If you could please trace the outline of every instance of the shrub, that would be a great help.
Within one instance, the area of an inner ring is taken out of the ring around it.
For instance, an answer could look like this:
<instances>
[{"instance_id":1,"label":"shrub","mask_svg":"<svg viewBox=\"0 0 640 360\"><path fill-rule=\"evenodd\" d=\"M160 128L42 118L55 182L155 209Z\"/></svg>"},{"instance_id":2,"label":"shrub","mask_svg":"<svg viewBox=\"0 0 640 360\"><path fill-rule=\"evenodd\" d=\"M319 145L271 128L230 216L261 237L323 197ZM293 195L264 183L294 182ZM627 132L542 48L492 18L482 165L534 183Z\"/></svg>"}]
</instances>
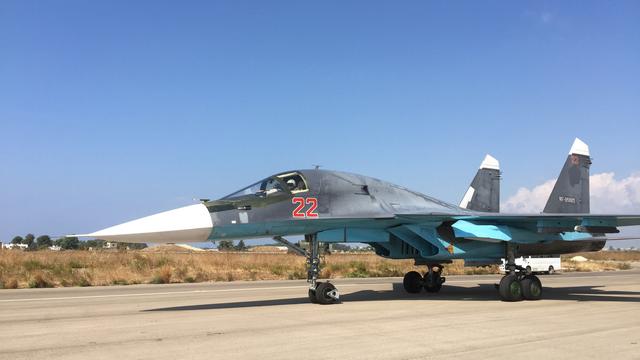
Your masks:
<instances>
[{"instance_id":1,"label":"shrub","mask_svg":"<svg viewBox=\"0 0 640 360\"><path fill-rule=\"evenodd\" d=\"M166 284L171 282L172 272L170 267L166 266L164 266L154 275L151 281L151 283L156 284Z\"/></svg>"},{"instance_id":2,"label":"shrub","mask_svg":"<svg viewBox=\"0 0 640 360\"><path fill-rule=\"evenodd\" d=\"M275 275L278 276L280 276L284 274L286 270L284 266L280 264L276 264L270 267L270 272Z\"/></svg>"},{"instance_id":3,"label":"shrub","mask_svg":"<svg viewBox=\"0 0 640 360\"><path fill-rule=\"evenodd\" d=\"M46 279L45 278L41 273L38 273L29 281L28 286L31 288L48 288L53 287L53 283Z\"/></svg>"},{"instance_id":4,"label":"shrub","mask_svg":"<svg viewBox=\"0 0 640 360\"><path fill-rule=\"evenodd\" d=\"M148 258L146 256L136 253L133 258L131 262L132 267L137 271L142 271L142 270L150 268L150 262Z\"/></svg>"},{"instance_id":5,"label":"shrub","mask_svg":"<svg viewBox=\"0 0 640 360\"><path fill-rule=\"evenodd\" d=\"M18 287L18 283L17 279L13 278L15 279L11 279L6 282L5 281L4 288L9 289L17 289Z\"/></svg>"},{"instance_id":6,"label":"shrub","mask_svg":"<svg viewBox=\"0 0 640 360\"><path fill-rule=\"evenodd\" d=\"M86 267L84 264L79 261L71 259L68 263L68 266L73 269L81 269Z\"/></svg>"},{"instance_id":7,"label":"shrub","mask_svg":"<svg viewBox=\"0 0 640 360\"><path fill-rule=\"evenodd\" d=\"M91 281L84 276L80 276L80 277L74 279L73 285L76 286L86 287L92 285Z\"/></svg>"},{"instance_id":8,"label":"shrub","mask_svg":"<svg viewBox=\"0 0 640 360\"><path fill-rule=\"evenodd\" d=\"M288 279L291 280L306 279L307 277L307 272L303 269L296 269L289 275Z\"/></svg>"},{"instance_id":9,"label":"shrub","mask_svg":"<svg viewBox=\"0 0 640 360\"><path fill-rule=\"evenodd\" d=\"M154 265L157 267L162 267L171 264L171 260L167 257L166 256L162 256L156 261Z\"/></svg>"},{"instance_id":10,"label":"shrub","mask_svg":"<svg viewBox=\"0 0 640 360\"><path fill-rule=\"evenodd\" d=\"M351 263L353 269L351 272L347 274L347 277L358 278L368 277L369 275L367 268L364 262L359 261L355 261Z\"/></svg>"},{"instance_id":11,"label":"shrub","mask_svg":"<svg viewBox=\"0 0 640 360\"><path fill-rule=\"evenodd\" d=\"M39 261L35 259L28 259L30 260L25 260L22 265L25 270L28 271L40 270L45 268L45 265Z\"/></svg>"}]
</instances>

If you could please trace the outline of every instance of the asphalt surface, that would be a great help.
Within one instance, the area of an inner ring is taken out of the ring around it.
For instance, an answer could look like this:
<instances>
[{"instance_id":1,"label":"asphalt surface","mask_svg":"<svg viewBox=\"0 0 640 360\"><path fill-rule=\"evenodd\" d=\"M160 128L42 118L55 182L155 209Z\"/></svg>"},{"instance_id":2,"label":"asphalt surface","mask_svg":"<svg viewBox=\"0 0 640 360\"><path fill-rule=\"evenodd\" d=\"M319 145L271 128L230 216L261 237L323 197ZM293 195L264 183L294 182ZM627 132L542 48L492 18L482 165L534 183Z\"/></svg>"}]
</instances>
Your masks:
<instances>
[{"instance_id":1,"label":"asphalt surface","mask_svg":"<svg viewBox=\"0 0 640 360\"><path fill-rule=\"evenodd\" d=\"M640 270L543 276L544 300L507 303L499 301L493 285L500 276L450 276L440 294L405 295L399 278L336 280L343 301L339 304L323 306L308 303L304 281L273 281L46 289L0 290L0 359L328 359L419 359L430 358L603 359L640 359Z\"/></svg>"}]
</instances>

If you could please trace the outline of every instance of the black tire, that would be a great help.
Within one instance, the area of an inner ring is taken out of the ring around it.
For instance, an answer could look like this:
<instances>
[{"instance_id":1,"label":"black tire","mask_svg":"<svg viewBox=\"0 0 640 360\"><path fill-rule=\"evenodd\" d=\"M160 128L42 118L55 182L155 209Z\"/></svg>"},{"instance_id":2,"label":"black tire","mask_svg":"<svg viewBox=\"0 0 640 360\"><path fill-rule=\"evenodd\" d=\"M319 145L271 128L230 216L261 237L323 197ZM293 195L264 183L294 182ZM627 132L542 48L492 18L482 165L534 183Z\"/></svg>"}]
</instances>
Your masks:
<instances>
[{"instance_id":1,"label":"black tire","mask_svg":"<svg viewBox=\"0 0 640 360\"><path fill-rule=\"evenodd\" d=\"M548 274L551 275L555 273L555 270L553 266L551 265L550 265L548 270Z\"/></svg>"},{"instance_id":2,"label":"black tire","mask_svg":"<svg viewBox=\"0 0 640 360\"><path fill-rule=\"evenodd\" d=\"M527 300L537 300L541 299L542 293L542 287L541 282L537 276L531 275L521 280L522 296Z\"/></svg>"},{"instance_id":3,"label":"black tire","mask_svg":"<svg viewBox=\"0 0 640 360\"><path fill-rule=\"evenodd\" d=\"M442 283L440 273L432 272L425 274L424 281L424 287L427 292L431 293L435 293L440 291L442 287Z\"/></svg>"},{"instance_id":4,"label":"black tire","mask_svg":"<svg viewBox=\"0 0 640 360\"><path fill-rule=\"evenodd\" d=\"M532 273L532 268L529 266L528 265L525 269L525 274L527 275L531 275Z\"/></svg>"},{"instance_id":5,"label":"black tire","mask_svg":"<svg viewBox=\"0 0 640 360\"><path fill-rule=\"evenodd\" d=\"M442 287L442 284L437 284L439 285L431 286L425 286L425 290L430 293L436 293L440 291Z\"/></svg>"},{"instance_id":6,"label":"black tire","mask_svg":"<svg viewBox=\"0 0 640 360\"><path fill-rule=\"evenodd\" d=\"M335 289L335 287L332 283L324 282L317 285L315 292L316 299L317 303L325 305L328 304L332 304L336 302L336 300L327 294Z\"/></svg>"},{"instance_id":7,"label":"black tire","mask_svg":"<svg viewBox=\"0 0 640 360\"><path fill-rule=\"evenodd\" d=\"M405 290L409 293L419 293L422 288L423 279L421 274L415 271L411 271L406 273L403 280L403 285Z\"/></svg>"},{"instance_id":8,"label":"black tire","mask_svg":"<svg viewBox=\"0 0 640 360\"><path fill-rule=\"evenodd\" d=\"M510 274L503 277L500 282L499 287L499 292L500 296L503 301L508 301L513 302L522 300L522 287L520 282L515 274Z\"/></svg>"}]
</instances>

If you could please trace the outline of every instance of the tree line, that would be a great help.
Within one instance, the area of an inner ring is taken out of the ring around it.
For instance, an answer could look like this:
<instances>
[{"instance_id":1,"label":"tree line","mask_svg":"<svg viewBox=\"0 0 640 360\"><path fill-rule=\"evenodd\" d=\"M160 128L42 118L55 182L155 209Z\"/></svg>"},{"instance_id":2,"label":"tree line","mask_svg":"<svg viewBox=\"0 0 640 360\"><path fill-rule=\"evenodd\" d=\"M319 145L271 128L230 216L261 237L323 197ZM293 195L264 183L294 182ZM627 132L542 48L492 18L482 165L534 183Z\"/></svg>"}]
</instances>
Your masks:
<instances>
[{"instance_id":1,"label":"tree line","mask_svg":"<svg viewBox=\"0 0 640 360\"><path fill-rule=\"evenodd\" d=\"M23 237L21 236L16 236L11 240L11 244L23 244L27 245L27 251L33 251L46 249L52 246L58 246L62 249L67 250L79 250L98 249L103 248L106 243L104 240L92 240L82 241L75 237L61 237L54 240L48 235L41 235L36 238L33 234L29 233ZM118 243L117 246L118 249L142 249L148 246L145 244L140 244Z\"/></svg>"}]
</instances>

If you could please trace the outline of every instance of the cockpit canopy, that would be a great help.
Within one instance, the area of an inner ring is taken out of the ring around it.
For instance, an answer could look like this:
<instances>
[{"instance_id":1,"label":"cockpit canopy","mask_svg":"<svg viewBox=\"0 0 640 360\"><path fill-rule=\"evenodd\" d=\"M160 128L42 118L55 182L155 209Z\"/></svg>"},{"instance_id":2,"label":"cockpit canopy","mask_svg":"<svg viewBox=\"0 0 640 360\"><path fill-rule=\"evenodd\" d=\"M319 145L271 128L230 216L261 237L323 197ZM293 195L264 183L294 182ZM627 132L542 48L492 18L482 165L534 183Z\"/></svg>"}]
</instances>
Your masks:
<instances>
[{"instance_id":1,"label":"cockpit canopy","mask_svg":"<svg viewBox=\"0 0 640 360\"><path fill-rule=\"evenodd\" d=\"M298 172L291 172L269 177L222 198L221 200L231 200L248 197L252 195L259 197L272 197L282 195L295 194L309 191L305 178Z\"/></svg>"}]
</instances>

